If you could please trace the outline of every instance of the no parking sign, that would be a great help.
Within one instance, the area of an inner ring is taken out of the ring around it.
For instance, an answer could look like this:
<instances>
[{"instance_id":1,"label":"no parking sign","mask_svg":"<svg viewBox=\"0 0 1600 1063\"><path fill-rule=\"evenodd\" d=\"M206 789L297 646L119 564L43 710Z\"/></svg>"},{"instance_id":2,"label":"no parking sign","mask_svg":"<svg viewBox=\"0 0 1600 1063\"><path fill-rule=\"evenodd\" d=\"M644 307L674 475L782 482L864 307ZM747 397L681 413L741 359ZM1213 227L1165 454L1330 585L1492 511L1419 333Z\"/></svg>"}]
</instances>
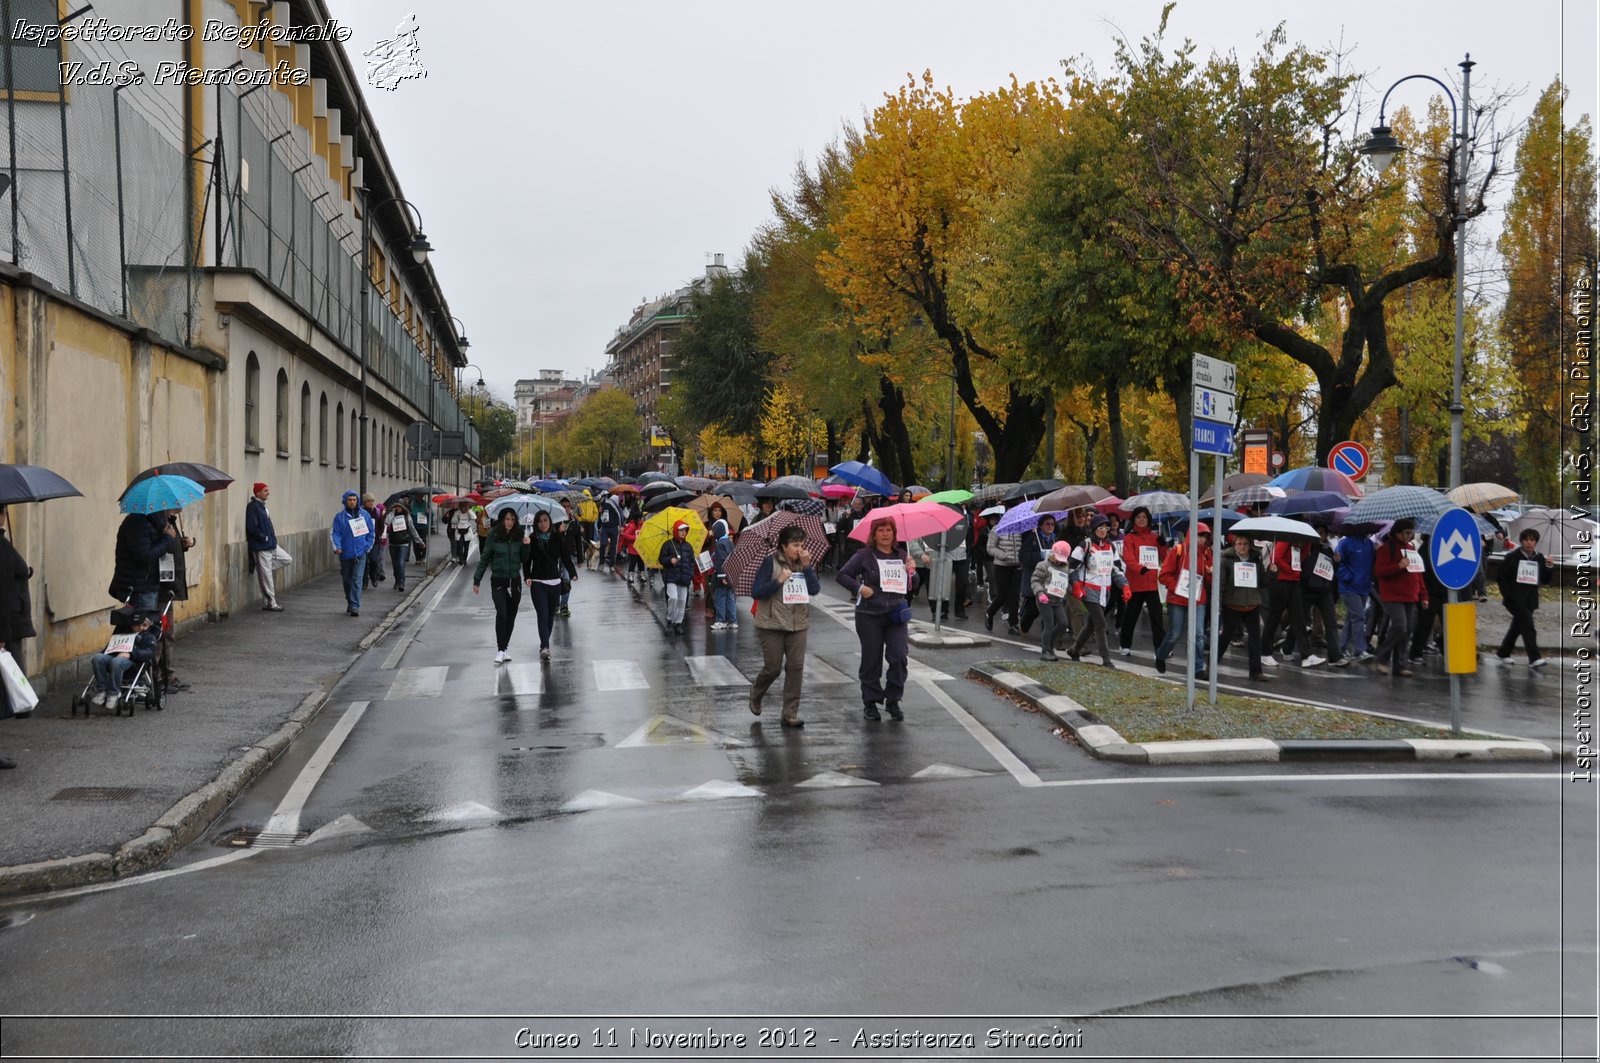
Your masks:
<instances>
[{"instance_id":1,"label":"no parking sign","mask_svg":"<svg viewBox=\"0 0 1600 1063\"><path fill-rule=\"evenodd\" d=\"M1353 480L1360 480L1370 468L1370 456L1366 447L1356 441L1344 441L1332 448L1329 455L1329 466Z\"/></svg>"}]
</instances>

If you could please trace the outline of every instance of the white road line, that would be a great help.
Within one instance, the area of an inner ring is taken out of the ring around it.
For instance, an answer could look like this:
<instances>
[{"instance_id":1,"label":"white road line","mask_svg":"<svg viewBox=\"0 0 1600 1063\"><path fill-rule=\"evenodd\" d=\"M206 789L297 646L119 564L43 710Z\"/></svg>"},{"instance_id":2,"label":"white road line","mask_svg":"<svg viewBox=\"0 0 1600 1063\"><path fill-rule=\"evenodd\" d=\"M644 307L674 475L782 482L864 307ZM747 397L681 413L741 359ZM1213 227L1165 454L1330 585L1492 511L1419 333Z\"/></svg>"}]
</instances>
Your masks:
<instances>
[{"instance_id":1,"label":"white road line","mask_svg":"<svg viewBox=\"0 0 1600 1063\"><path fill-rule=\"evenodd\" d=\"M813 654L807 654L804 669L806 685L819 684L852 684L858 682L857 678L845 674Z\"/></svg>"},{"instance_id":2,"label":"white road line","mask_svg":"<svg viewBox=\"0 0 1600 1063\"><path fill-rule=\"evenodd\" d=\"M1539 780L1565 782L1566 772L1553 771L1542 773L1450 772L1446 773L1356 773L1289 775L1251 775L1164 777L1127 777L1121 778L1041 781L1033 785L1044 787L1074 787L1136 785L1175 785L1276 782L1295 783L1378 781L1422 782L1440 780L1462 781Z\"/></svg>"},{"instance_id":3,"label":"white road line","mask_svg":"<svg viewBox=\"0 0 1600 1063\"><path fill-rule=\"evenodd\" d=\"M430 666L426 667L398 669L385 700L432 698L441 697L448 675L448 666Z\"/></svg>"},{"instance_id":4,"label":"white road line","mask_svg":"<svg viewBox=\"0 0 1600 1063\"><path fill-rule=\"evenodd\" d=\"M353 703L324 739L286 793L264 829L264 833L294 834L298 832L300 815L309 796L355 726L370 705L366 700Z\"/></svg>"},{"instance_id":5,"label":"white road line","mask_svg":"<svg viewBox=\"0 0 1600 1063\"><path fill-rule=\"evenodd\" d=\"M640 689L648 689L650 685L643 675L637 663L631 659L615 659L611 660L596 660L591 663L598 691L610 691Z\"/></svg>"},{"instance_id":6,"label":"white road line","mask_svg":"<svg viewBox=\"0 0 1600 1063\"><path fill-rule=\"evenodd\" d=\"M689 666L696 686L748 686L750 681L724 656L693 656L685 655L684 659Z\"/></svg>"},{"instance_id":7,"label":"white road line","mask_svg":"<svg viewBox=\"0 0 1600 1063\"><path fill-rule=\"evenodd\" d=\"M496 694L519 696L540 695L543 690L543 667L532 664L513 664L496 667Z\"/></svg>"},{"instance_id":8,"label":"white road line","mask_svg":"<svg viewBox=\"0 0 1600 1063\"><path fill-rule=\"evenodd\" d=\"M941 705L1024 787L1038 787L1044 782L1014 754L1011 750L930 679L918 678L916 682Z\"/></svg>"},{"instance_id":9,"label":"white road line","mask_svg":"<svg viewBox=\"0 0 1600 1063\"><path fill-rule=\"evenodd\" d=\"M397 642L381 667L386 670L395 668L418 633L464 570L464 566L456 568L427 606L417 617L401 639Z\"/></svg>"}]
</instances>

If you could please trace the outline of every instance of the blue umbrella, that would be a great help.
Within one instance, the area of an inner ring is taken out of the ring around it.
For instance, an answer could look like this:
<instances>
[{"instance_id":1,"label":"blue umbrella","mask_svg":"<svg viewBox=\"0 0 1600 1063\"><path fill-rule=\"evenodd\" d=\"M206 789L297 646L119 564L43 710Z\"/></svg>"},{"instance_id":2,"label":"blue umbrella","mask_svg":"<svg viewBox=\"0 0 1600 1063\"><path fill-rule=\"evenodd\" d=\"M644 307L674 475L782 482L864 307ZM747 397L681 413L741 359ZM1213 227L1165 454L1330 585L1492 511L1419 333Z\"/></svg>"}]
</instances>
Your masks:
<instances>
[{"instance_id":1,"label":"blue umbrella","mask_svg":"<svg viewBox=\"0 0 1600 1063\"><path fill-rule=\"evenodd\" d=\"M1232 510L1217 510L1208 508L1199 510L1198 515L1200 521L1208 524L1215 530L1220 521L1224 531L1239 521L1245 519L1244 515ZM1186 532L1189 524L1189 514L1185 512L1167 514L1160 518L1163 524L1168 524L1175 532Z\"/></svg>"},{"instance_id":2,"label":"blue umbrella","mask_svg":"<svg viewBox=\"0 0 1600 1063\"><path fill-rule=\"evenodd\" d=\"M843 462L833 467L829 471L843 480L875 494L887 497L898 493L895 487L879 470L857 461L852 460Z\"/></svg>"},{"instance_id":3,"label":"blue umbrella","mask_svg":"<svg viewBox=\"0 0 1600 1063\"><path fill-rule=\"evenodd\" d=\"M186 477L171 475L158 475L138 482L131 486L122 498L121 512L147 514L180 509L203 498L205 491L201 485Z\"/></svg>"},{"instance_id":4,"label":"blue umbrella","mask_svg":"<svg viewBox=\"0 0 1600 1063\"><path fill-rule=\"evenodd\" d=\"M568 489L569 485L562 481L556 480L540 480L532 482L531 486L534 490L545 492L550 492L563 491Z\"/></svg>"},{"instance_id":5,"label":"blue umbrella","mask_svg":"<svg viewBox=\"0 0 1600 1063\"><path fill-rule=\"evenodd\" d=\"M1278 475L1269 482L1269 486L1302 491L1334 491L1351 498L1361 497L1363 491L1357 484L1344 474L1332 469L1313 466L1292 469Z\"/></svg>"},{"instance_id":6,"label":"blue umbrella","mask_svg":"<svg viewBox=\"0 0 1600 1063\"><path fill-rule=\"evenodd\" d=\"M1349 502L1344 495L1333 491L1308 491L1298 494L1276 499L1268 504L1266 513L1276 515L1286 515L1323 512L1348 506Z\"/></svg>"}]
</instances>

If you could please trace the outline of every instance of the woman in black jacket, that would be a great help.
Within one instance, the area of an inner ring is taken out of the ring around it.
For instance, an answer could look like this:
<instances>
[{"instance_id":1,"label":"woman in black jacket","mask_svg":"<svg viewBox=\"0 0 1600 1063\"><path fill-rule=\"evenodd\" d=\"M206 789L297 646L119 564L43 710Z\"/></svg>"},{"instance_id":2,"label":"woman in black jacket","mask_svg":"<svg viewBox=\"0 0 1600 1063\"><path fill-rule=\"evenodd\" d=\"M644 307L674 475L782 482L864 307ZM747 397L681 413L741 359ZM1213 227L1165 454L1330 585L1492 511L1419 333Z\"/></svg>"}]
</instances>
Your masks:
<instances>
[{"instance_id":1,"label":"woman in black jacket","mask_svg":"<svg viewBox=\"0 0 1600 1063\"><path fill-rule=\"evenodd\" d=\"M114 575L108 589L110 596L120 601L127 601L136 609L150 613L158 610L158 595L161 588L161 560L177 547L178 534L165 511L148 514L128 514L119 528L116 541Z\"/></svg>"},{"instance_id":2,"label":"woman in black jacket","mask_svg":"<svg viewBox=\"0 0 1600 1063\"><path fill-rule=\"evenodd\" d=\"M563 591L562 569L574 582L578 576L562 536L553 530L549 512L541 511L537 516L529 539L528 556L524 569L524 575L536 613L542 661L550 660L549 642L555 616Z\"/></svg>"}]
</instances>

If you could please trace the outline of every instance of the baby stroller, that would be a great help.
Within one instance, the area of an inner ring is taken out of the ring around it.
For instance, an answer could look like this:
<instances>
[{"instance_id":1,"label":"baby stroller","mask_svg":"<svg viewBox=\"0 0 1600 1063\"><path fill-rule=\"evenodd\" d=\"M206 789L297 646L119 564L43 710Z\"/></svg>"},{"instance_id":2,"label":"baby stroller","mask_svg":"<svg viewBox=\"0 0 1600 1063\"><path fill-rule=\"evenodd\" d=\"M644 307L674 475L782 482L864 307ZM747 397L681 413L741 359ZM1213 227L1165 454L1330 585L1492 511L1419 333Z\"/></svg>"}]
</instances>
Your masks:
<instances>
[{"instance_id":1,"label":"baby stroller","mask_svg":"<svg viewBox=\"0 0 1600 1063\"><path fill-rule=\"evenodd\" d=\"M165 681L161 678L159 650L162 632L172 606L170 598L158 616L152 617L151 629L155 634L158 650L156 657L149 661L134 661L123 674L115 700L108 702L114 709L114 714L121 716L124 710L131 717L137 704L142 702L146 711L164 709ZM71 715L75 715L81 708L87 718L93 703L91 699L98 693L98 680L92 677L82 691L71 698ZM115 629L132 629L134 617L139 611L126 604L111 611L110 619ZM114 635L105 652L121 652L117 638L131 639L132 635Z\"/></svg>"}]
</instances>

